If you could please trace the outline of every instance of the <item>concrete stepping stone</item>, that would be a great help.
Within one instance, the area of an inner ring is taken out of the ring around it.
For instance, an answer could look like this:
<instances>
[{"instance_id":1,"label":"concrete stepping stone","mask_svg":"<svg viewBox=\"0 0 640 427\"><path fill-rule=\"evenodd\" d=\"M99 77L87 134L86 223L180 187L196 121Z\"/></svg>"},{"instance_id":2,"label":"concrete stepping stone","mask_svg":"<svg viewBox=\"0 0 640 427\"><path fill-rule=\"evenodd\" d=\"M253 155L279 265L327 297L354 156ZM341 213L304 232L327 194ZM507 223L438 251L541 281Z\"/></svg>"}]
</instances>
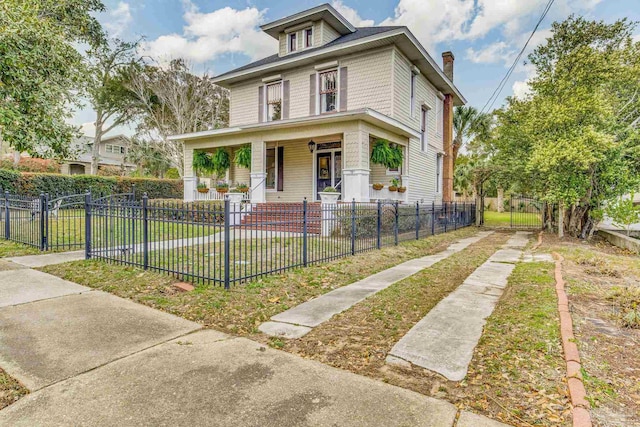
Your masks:
<instances>
[{"instance_id":1,"label":"concrete stepping stone","mask_svg":"<svg viewBox=\"0 0 640 427\"><path fill-rule=\"evenodd\" d=\"M411 260L375 274L352 284L339 288L271 317L271 321L261 324L258 329L268 335L289 338L300 338L317 326L327 321L337 314L348 309L359 302L381 290L386 288L397 282L413 275L424 269L428 268L490 235L493 232L481 232L475 236L463 239L450 245L446 250L439 253ZM293 328L274 325L277 322L306 328Z\"/></svg>"},{"instance_id":2,"label":"concrete stepping stone","mask_svg":"<svg viewBox=\"0 0 640 427\"><path fill-rule=\"evenodd\" d=\"M518 262L522 257L522 252L514 249L500 249L479 267L454 291L442 300L394 345L388 356L387 363L398 364L398 359L406 361L438 373L453 381L460 381L465 377L475 349L481 336L486 320L492 313L515 266L512 262ZM525 234L517 234L508 241L507 247L511 245L522 247L527 245Z\"/></svg>"},{"instance_id":3,"label":"concrete stepping stone","mask_svg":"<svg viewBox=\"0 0 640 427\"><path fill-rule=\"evenodd\" d=\"M85 259L85 251L73 251L69 252L52 253L37 255L31 255L15 257L5 258L7 260L26 267L35 268L68 262L81 260Z\"/></svg>"},{"instance_id":4,"label":"concrete stepping stone","mask_svg":"<svg viewBox=\"0 0 640 427\"><path fill-rule=\"evenodd\" d=\"M60 297L66 295L77 294L91 291L91 289L36 270L26 269L18 269L14 270L0 271L0 307L4 307L27 303L40 300Z\"/></svg>"}]
</instances>

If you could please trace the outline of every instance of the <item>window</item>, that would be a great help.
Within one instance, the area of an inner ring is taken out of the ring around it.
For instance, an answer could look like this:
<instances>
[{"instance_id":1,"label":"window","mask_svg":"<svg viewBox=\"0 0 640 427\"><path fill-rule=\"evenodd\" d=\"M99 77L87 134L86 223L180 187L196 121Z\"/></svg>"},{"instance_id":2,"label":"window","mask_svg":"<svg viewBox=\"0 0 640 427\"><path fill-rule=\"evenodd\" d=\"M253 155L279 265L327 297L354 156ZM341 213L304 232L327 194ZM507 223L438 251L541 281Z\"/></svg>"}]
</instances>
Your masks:
<instances>
[{"instance_id":1,"label":"window","mask_svg":"<svg viewBox=\"0 0 640 427\"><path fill-rule=\"evenodd\" d=\"M283 169L284 171L283 162L284 158L283 153L283 147L275 147L273 148L267 148L266 153L266 160L265 164L266 168L266 189L274 191L283 191Z\"/></svg>"},{"instance_id":2,"label":"window","mask_svg":"<svg viewBox=\"0 0 640 427\"><path fill-rule=\"evenodd\" d=\"M289 50L289 52L293 52L297 50L297 33L292 33L288 35L289 40L288 44Z\"/></svg>"},{"instance_id":3,"label":"window","mask_svg":"<svg viewBox=\"0 0 640 427\"><path fill-rule=\"evenodd\" d=\"M320 109L320 113L325 113L337 111L337 98L338 94L337 79L337 70L333 70L319 73L319 87Z\"/></svg>"},{"instance_id":4,"label":"window","mask_svg":"<svg viewBox=\"0 0 640 427\"><path fill-rule=\"evenodd\" d=\"M126 150L124 146L115 145L111 144L106 144L105 149L106 153L113 154L125 154Z\"/></svg>"},{"instance_id":5,"label":"window","mask_svg":"<svg viewBox=\"0 0 640 427\"><path fill-rule=\"evenodd\" d=\"M427 133L428 125L427 127L428 119L428 110L426 107L422 107L421 112L421 148L423 152L426 152L428 143L427 138Z\"/></svg>"},{"instance_id":6,"label":"window","mask_svg":"<svg viewBox=\"0 0 640 427\"><path fill-rule=\"evenodd\" d=\"M304 31L305 39L305 47L307 48L312 47L313 43L313 29L311 28L309 28Z\"/></svg>"},{"instance_id":7,"label":"window","mask_svg":"<svg viewBox=\"0 0 640 427\"><path fill-rule=\"evenodd\" d=\"M436 193L441 193L442 187L442 177L443 159L443 155L441 154L436 154Z\"/></svg>"},{"instance_id":8,"label":"window","mask_svg":"<svg viewBox=\"0 0 640 427\"><path fill-rule=\"evenodd\" d=\"M266 85L266 115L267 121L271 121L280 120L282 117L282 81Z\"/></svg>"},{"instance_id":9,"label":"window","mask_svg":"<svg viewBox=\"0 0 640 427\"><path fill-rule=\"evenodd\" d=\"M443 131L444 125L443 118L444 102L442 99L438 98L436 103L436 107L437 133L439 136L443 135Z\"/></svg>"},{"instance_id":10,"label":"window","mask_svg":"<svg viewBox=\"0 0 640 427\"><path fill-rule=\"evenodd\" d=\"M414 114L415 104L416 86L416 81L417 77L415 73L411 71L410 84L410 113L413 118Z\"/></svg>"}]
</instances>

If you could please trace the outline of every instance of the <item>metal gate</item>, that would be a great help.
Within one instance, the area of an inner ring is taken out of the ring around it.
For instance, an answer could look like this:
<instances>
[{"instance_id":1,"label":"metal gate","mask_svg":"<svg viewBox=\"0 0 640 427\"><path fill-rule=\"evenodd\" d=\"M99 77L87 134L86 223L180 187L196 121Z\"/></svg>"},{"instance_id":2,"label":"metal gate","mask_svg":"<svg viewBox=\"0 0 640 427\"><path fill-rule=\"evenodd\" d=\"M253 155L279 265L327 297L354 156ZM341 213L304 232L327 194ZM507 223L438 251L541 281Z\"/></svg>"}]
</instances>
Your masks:
<instances>
[{"instance_id":1,"label":"metal gate","mask_svg":"<svg viewBox=\"0 0 640 427\"><path fill-rule=\"evenodd\" d=\"M534 198L520 195L511 195L509 204L510 218L510 228L537 229L542 229L544 224L544 216L545 208L544 203Z\"/></svg>"}]
</instances>

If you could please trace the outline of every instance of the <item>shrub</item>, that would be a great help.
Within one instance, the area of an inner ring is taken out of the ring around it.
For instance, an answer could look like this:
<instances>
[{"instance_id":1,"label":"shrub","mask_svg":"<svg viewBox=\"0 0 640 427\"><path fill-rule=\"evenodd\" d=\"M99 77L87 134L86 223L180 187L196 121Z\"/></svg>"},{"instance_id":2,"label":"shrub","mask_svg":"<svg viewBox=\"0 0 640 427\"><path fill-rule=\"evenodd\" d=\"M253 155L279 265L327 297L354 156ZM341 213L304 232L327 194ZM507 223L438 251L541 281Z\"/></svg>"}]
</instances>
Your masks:
<instances>
[{"instance_id":1,"label":"shrub","mask_svg":"<svg viewBox=\"0 0 640 427\"><path fill-rule=\"evenodd\" d=\"M18 165L14 165L13 160L7 159L0 160L0 168L5 169L10 169L25 172L52 173L60 173L60 164L52 159L45 159L25 157L21 157L19 161Z\"/></svg>"},{"instance_id":2,"label":"shrub","mask_svg":"<svg viewBox=\"0 0 640 427\"><path fill-rule=\"evenodd\" d=\"M214 224L219 225L224 224L224 202L220 201L203 201L185 202L181 200L171 199L150 199L147 205L151 208L149 214L150 219L178 221L185 221L189 223Z\"/></svg>"}]
</instances>

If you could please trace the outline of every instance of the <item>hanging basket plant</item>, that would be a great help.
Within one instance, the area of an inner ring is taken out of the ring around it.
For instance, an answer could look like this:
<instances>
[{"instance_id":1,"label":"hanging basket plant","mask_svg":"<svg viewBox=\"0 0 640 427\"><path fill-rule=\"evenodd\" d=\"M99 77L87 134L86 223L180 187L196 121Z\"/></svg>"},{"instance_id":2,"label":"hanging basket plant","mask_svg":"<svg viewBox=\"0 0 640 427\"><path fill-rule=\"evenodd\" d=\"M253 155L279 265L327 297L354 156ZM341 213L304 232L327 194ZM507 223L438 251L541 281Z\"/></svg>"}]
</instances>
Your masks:
<instances>
[{"instance_id":1,"label":"hanging basket plant","mask_svg":"<svg viewBox=\"0 0 640 427\"><path fill-rule=\"evenodd\" d=\"M209 174L213 172L213 168L212 161L210 154L206 152L202 151L194 151L192 164L194 171L203 174Z\"/></svg>"},{"instance_id":2,"label":"hanging basket plant","mask_svg":"<svg viewBox=\"0 0 640 427\"><path fill-rule=\"evenodd\" d=\"M375 142L370 159L371 163L381 165L389 169L395 169L401 167L403 160L403 155L401 147L395 144L392 145L388 140L383 139L379 139Z\"/></svg>"},{"instance_id":3,"label":"hanging basket plant","mask_svg":"<svg viewBox=\"0 0 640 427\"><path fill-rule=\"evenodd\" d=\"M249 169L251 168L251 157L252 155L251 146L245 146L238 149L235 153L234 162L237 166Z\"/></svg>"},{"instance_id":4,"label":"hanging basket plant","mask_svg":"<svg viewBox=\"0 0 640 427\"><path fill-rule=\"evenodd\" d=\"M211 157L211 159L213 170L216 174L219 177L225 174L228 169L230 168L231 164L230 156L227 150L223 148L218 148L215 152Z\"/></svg>"}]
</instances>

